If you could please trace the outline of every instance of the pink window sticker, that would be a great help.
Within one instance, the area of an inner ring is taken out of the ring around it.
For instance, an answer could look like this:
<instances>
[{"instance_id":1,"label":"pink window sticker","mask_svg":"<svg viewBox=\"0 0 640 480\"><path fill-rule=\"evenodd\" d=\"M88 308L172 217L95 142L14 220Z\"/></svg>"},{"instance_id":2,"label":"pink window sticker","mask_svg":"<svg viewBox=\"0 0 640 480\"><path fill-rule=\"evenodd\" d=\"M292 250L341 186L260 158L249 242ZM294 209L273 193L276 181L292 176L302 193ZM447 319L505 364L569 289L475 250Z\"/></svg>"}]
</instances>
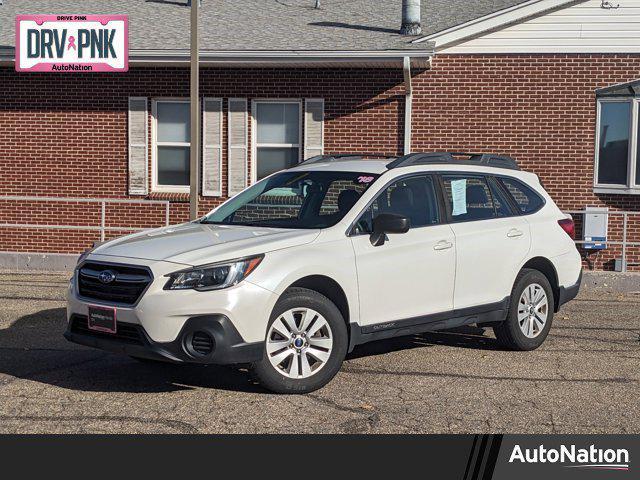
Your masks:
<instances>
[{"instance_id":1,"label":"pink window sticker","mask_svg":"<svg viewBox=\"0 0 640 480\"><path fill-rule=\"evenodd\" d=\"M359 177L358 178L358 183L362 183L366 184L371 183L374 179L374 177L372 176L361 176Z\"/></svg>"}]
</instances>

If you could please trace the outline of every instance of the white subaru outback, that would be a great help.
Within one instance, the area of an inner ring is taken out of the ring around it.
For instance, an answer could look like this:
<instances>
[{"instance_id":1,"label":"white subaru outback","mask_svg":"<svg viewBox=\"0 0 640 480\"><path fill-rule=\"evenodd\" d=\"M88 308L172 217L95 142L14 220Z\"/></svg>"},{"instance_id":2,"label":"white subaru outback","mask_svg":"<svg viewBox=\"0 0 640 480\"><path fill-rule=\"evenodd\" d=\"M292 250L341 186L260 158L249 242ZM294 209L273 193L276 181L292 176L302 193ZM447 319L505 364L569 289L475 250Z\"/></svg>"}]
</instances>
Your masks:
<instances>
[{"instance_id":1,"label":"white subaru outback","mask_svg":"<svg viewBox=\"0 0 640 480\"><path fill-rule=\"evenodd\" d=\"M307 393L328 383L337 374L347 353L357 345L374 340L472 324L492 327L498 340L510 350L533 350L542 344L550 330L554 312L577 295L581 279L581 259L573 241L574 222L561 213L533 173L522 172L512 158L487 154L416 153L393 159L365 159L350 155L326 155L312 158L291 169L270 175L196 221L126 236L100 245L81 256L68 290L68 340L141 359L204 364L249 364L261 385L274 392Z\"/></svg>"}]
</instances>

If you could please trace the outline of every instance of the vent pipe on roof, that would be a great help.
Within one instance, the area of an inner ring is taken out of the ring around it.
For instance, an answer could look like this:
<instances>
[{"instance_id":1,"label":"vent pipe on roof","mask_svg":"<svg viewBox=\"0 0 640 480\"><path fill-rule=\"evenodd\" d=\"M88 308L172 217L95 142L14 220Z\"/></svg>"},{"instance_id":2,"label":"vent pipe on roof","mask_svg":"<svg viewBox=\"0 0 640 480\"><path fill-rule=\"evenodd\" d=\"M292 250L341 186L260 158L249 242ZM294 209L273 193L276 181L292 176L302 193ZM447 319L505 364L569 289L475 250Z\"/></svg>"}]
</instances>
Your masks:
<instances>
[{"instance_id":1,"label":"vent pipe on roof","mask_svg":"<svg viewBox=\"0 0 640 480\"><path fill-rule=\"evenodd\" d=\"M403 0L402 5L402 24L400 33L403 35L419 35L422 33L421 24L421 0Z\"/></svg>"}]
</instances>

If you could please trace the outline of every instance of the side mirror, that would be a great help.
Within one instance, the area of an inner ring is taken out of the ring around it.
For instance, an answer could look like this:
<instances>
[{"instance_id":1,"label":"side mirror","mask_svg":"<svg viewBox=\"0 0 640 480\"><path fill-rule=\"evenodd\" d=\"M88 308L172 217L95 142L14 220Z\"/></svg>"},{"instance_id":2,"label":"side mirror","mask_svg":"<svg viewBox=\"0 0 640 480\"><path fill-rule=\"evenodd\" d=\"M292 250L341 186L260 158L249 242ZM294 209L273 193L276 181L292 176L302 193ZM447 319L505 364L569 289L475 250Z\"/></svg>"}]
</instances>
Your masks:
<instances>
[{"instance_id":1,"label":"side mirror","mask_svg":"<svg viewBox=\"0 0 640 480\"><path fill-rule=\"evenodd\" d=\"M371 244L375 246L380 246L384 244L386 240L386 234L389 233L399 234L406 233L410 228L410 218L396 214L383 213L376 216L373 221L373 232L370 237Z\"/></svg>"}]
</instances>

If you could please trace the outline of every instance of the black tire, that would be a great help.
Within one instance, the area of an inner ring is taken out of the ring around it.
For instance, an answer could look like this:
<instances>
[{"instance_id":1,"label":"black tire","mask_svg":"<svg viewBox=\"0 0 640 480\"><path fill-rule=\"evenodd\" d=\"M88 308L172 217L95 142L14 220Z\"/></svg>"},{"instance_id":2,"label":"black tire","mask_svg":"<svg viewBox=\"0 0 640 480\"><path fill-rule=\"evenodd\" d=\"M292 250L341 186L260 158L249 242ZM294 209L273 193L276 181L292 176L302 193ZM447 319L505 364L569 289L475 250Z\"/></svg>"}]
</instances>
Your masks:
<instances>
[{"instance_id":1,"label":"black tire","mask_svg":"<svg viewBox=\"0 0 640 480\"><path fill-rule=\"evenodd\" d=\"M337 306L323 295L315 291L303 288L289 288L280 298L276 304L270 317L265 336L276 319L289 310L297 308L310 308L322 315L330 326L333 339L333 345L329 357L324 366L308 378L292 379L278 372L267 357L266 344L267 340L265 338L265 349L262 360L251 365L251 371L255 379L265 388L276 393L297 394L309 393L326 385L337 373L340 369L348 349L348 333L345 321Z\"/></svg>"},{"instance_id":2,"label":"black tire","mask_svg":"<svg viewBox=\"0 0 640 480\"><path fill-rule=\"evenodd\" d=\"M509 309L507 317L505 321L493 327L496 337L501 345L511 350L524 351L528 351L536 349L542 345L546 338L552 325L554 310L554 297L553 290L546 276L538 270L528 269L523 269L518 275L516 279L511 293ZM539 334L534 338L530 338L526 336L520 327L518 320L518 306L520 298L525 288L533 284L538 284L543 288L547 296L548 305L547 314L547 320Z\"/></svg>"}]
</instances>

